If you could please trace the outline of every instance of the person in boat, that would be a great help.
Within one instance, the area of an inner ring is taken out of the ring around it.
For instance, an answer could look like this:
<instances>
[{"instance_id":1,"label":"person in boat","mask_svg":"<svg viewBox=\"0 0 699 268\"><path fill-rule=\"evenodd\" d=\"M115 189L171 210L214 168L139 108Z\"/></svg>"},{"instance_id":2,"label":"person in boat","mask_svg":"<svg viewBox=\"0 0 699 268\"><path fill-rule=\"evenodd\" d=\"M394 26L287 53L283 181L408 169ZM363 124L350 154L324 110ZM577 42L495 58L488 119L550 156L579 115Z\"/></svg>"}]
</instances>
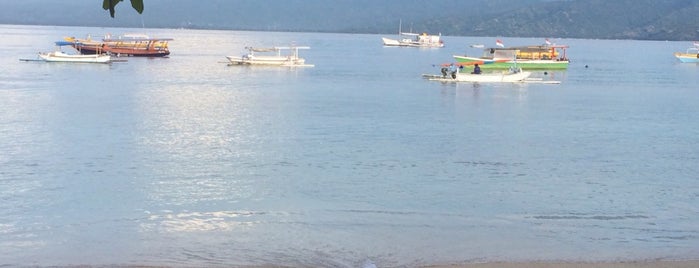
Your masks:
<instances>
[{"instance_id":1,"label":"person in boat","mask_svg":"<svg viewBox=\"0 0 699 268\"><path fill-rule=\"evenodd\" d=\"M455 79L456 77L457 69L453 63L451 63L449 67L449 71L448 69L450 76L451 74L451 77Z\"/></svg>"},{"instance_id":2,"label":"person in boat","mask_svg":"<svg viewBox=\"0 0 699 268\"><path fill-rule=\"evenodd\" d=\"M474 69L472 73L473 74L481 74L481 69L478 64L476 64L474 65Z\"/></svg>"}]
</instances>

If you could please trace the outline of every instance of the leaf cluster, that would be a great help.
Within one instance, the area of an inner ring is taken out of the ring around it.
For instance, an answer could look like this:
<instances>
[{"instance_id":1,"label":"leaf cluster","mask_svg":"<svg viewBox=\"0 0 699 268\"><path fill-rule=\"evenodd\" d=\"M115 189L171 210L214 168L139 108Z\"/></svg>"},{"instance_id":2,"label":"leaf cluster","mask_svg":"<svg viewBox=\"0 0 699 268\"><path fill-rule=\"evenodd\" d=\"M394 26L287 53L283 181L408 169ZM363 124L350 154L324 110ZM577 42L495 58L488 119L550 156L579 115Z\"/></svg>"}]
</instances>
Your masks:
<instances>
[{"instance_id":1,"label":"leaf cluster","mask_svg":"<svg viewBox=\"0 0 699 268\"><path fill-rule=\"evenodd\" d=\"M124 1L122 0L103 0L103 9L105 10L109 10L110 14L110 15L113 19L115 15L115 8L118 3ZM144 9L143 0L130 0L132 7L141 15Z\"/></svg>"}]
</instances>

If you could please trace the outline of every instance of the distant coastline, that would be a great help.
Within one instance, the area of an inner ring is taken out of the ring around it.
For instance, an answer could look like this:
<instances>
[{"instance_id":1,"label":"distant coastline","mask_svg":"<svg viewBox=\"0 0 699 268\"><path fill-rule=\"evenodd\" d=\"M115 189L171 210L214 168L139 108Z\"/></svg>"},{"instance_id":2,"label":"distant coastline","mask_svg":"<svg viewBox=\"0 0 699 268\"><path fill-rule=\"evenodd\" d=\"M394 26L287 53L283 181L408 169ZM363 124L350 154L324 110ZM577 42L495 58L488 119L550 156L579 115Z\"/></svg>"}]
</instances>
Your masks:
<instances>
[{"instance_id":1,"label":"distant coastline","mask_svg":"<svg viewBox=\"0 0 699 268\"><path fill-rule=\"evenodd\" d=\"M646 0L617 0L613 1L591 0L541 0L513 1L507 0L439 1L429 5L407 4L399 0L372 1L368 0L342 0L332 1L310 0L291 0L287 1L271 0L250 1L232 0L209 0L204 3L193 0L182 0L174 3L167 0L144 0L145 10L141 16L127 4L118 5L116 15L114 19L96 3L80 1L69 1L56 5L46 5L45 0L25 0L21 1L6 1L0 11L0 24L146 28L199 29L257 31L342 33L371 34L397 34L399 21L403 21L403 29L418 32L440 33L449 36L487 36L649 40L688 41L699 41L699 1L669 0L664 1Z\"/></svg>"}]
</instances>

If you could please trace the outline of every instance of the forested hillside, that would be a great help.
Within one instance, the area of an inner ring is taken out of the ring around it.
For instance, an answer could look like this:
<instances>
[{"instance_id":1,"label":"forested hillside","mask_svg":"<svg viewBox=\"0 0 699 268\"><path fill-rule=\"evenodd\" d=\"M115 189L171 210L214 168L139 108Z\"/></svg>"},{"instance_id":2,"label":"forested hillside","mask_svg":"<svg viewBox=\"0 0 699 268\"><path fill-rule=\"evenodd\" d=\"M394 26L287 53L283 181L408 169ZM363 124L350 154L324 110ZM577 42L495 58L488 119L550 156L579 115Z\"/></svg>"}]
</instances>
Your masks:
<instances>
[{"instance_id":1,"label":"forested hillside","mask_svg":"<svg viewBox=\"0 0 699 268\"><path fill-rule=\"evenodd\" d=\"M116 18L112 18L101 7L101 1L88 0L55 1L35 0L0 0L0 24L25 24L122 27L184 28L278 31L340 32L353 33L397 33L399 20L406 31L441 33L445 35L478 36L549 37L620 39L691 40L699 40L699 1L693 0L458 0L427 1L423 0L259 0L144 0L145 10L141 16L133 10L126 1L117 6Z\"/></svg>"}]
</instances>

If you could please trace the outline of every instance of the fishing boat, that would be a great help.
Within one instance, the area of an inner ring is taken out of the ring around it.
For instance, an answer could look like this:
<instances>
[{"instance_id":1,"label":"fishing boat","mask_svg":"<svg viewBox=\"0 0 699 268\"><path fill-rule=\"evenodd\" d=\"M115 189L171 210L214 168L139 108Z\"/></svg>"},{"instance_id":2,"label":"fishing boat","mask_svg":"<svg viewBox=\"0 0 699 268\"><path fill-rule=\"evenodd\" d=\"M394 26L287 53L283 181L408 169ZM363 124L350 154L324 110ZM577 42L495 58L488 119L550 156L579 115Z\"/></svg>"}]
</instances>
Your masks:
<instances>
[{"instance_id":1,"label":"fishing boat","mask_svg":"<svg viewBox=\"0 0 699 268\"><path fill-rule=\"evenodd\" d=\"M111 58L109 55L99 54L88 55L74 54L68 54L61 51L58 49L56 51L44 53L39 53L39 58L44 61L49 62L61 62L84 63L107 63L111 62ZM60 41L55 43L59 49L62 46L69 46L73 43Z\"/></svg>"},{"instance_id":2,"label":"fishing boat","mask_svg":"<svg viewBox=\"0 0 699 268\"><path fill-rule=\"evenodd\" d=\"M465 73L461 72L461 68L456 68L451 71L444 65L441 69L441 75L423 74L423 78L433 81L446 82L462 82L485 83L511 83L526 82L531 74L531 72L524 71L520 68L513 67L505 71L498 72L482 73L477 74L475 73Z\"/></svg>"},{"instance_id":3,"label":"fishing boat","mask_svg":"<svg viewBox=\"0 0 699 268\"><path fill-rule=\"evenodd\" d=\"M94 54L92 55L69 54L59 51L53 51L55 52L41 53L39 55L40 58L47 62L64 62L87 63L109 63L111 60L111 56L107 55Z\"/></svg>"},{"instance_id":4,"label":"fishing boat","mask_svg":"<svg viewBox=\"0 0 699 268\"><path fill-rule=\"evenodd\" d=\"M299 57L299 49L310 49L310 47L304 46L289 46L287 47L276 47L264 48L246 47L247 52L240 56L225 56L230 61L230 65L259 65L274 66L297 67L314 67L310 64L306 64L304 58ZM284 55L281 51L290 51Z\"/></svg>"},{"instance_id":5,"label":"fishing boat","mask_svg":"<svg viewBox=\"0 0 699 268\"><path fill-rule=\"evenodd\" d=\"M152 38L143 34L126 34L112 39L111 35L107 35L100 41L94 40L90 37L83 39L78 39L74 37L66 37L65 40L74 44L72 46L82 54L94 54L107 53L118 56L154 57L164 57L170 54L168 46L168 42L174 40L171 38Z\"/></svg>"},{"instance_id":6,"label":"fishing boat","mask_svg":"<svg viewBox=\"0 0 699 268\"><path fill-rule=\"evenodd\" d=\"M409 36L413 38L391 39L382 37L382 39L384 46L391 46L412 47L435 48L439 48L444 47L444 43L440 39L442 35L429 35L426 33L419 34L415 33L401 33L402 36Z\"/></svg>"},{"instance_id":7,"label":"fishing boat","mask_svg":"<svg viewBox=\"0 0 699 268\"><path fill-rule=\"evenodd\" d=\"M674 56L679 60L684 63L699 63L699 42L694 42L694 47L691 47L687 49L684 53L680 52L678 52L674 53Z\"/></svg>"},{"instance_id":8,"label":"fishing boat","mask_svg":"<svg viewBox=\"0 0 699 268\"><path fill-rule=\"evenodd\" d=\"M386 46L412 47L433 48L439 48L444 47L444 43L441 39L441 33L438 35L431 35L424 32L420 34L411 32L402 32L402 21L399 25L399 29L398 33L400 37L399 39L393 39L382 37L383 45Z\"/></svg>"},{"instance_id":9,"label":"fishing boat","mask_svg":"<svg viewBox=\"0 0 699 268\"><path fill-rule=\"evenodd\" d=\"M480 64L482 69L509 69L515 62L521 68L526 70L561 69L568 69L569 61L566 55L566 49L569 47L565 45L547 45L524 46L514 47L498 47L484 48L481 56L453 55L454 59L460 63Z\"/></svg>"}]
</instances>

